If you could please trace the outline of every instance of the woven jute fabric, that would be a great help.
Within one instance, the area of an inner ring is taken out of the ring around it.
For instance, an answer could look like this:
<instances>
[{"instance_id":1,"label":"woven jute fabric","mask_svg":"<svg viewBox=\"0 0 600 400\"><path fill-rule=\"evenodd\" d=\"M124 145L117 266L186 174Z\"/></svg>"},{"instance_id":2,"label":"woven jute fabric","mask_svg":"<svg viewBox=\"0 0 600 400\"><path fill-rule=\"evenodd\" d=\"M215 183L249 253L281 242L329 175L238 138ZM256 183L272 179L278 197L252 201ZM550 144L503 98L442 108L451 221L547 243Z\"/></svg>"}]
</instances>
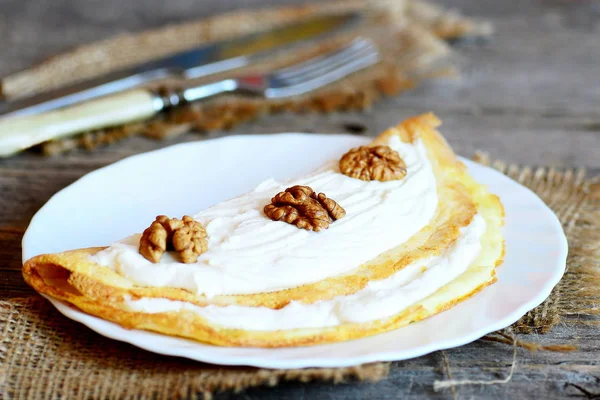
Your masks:
<instances>
[{"instance_id":1,"label":"woven jute fabric","mask_svg":"<svg viewBox=\"0 0 600 400\"><path fill-rule=\"evenodd\" d=\"M71 138L47 143L40 147L45 154L53 154L79 147L89 149L115 142L132 135L140 134L159 139L170 137L192 130L200 131L227 130L240 123L275 112L288 111L301 113L310 111L327 112L338 110L363 110L383 96L395 95L427 78L455 74L451 49L445 40L474 36L488 35L491 31L489 24L466 18L457 13L422 1L400 0L349 0L322 2L318 4L277 8L240 11L145 32L124 35L87 45L53 58L39 65L0 80L1 94L7 98L17 98L98 76L205 44L272 28L313 16L358 11L365 17L354 30L330 37L315 44L295 46L293 51L283 51L251 66L189 82L186 85L218 79L227 76L267 71L299 62L336 48L357 36L367 37L373 40L381 52L382 62L336 83L305 95L283 100L271 100L229 95L179 108L144 122L84 133ZM175 80L166 80L148 86L161 90L169 90L179 87L183 84Z\"/></svg>"},{"instance_id":2,"label":"woven jute fabric","mask_svg":"<svg viewBox=\"0 0 600 400\"><path fill-rule=\"evenodd\" d=\"M336 383L354 380L376 381L385 377L390 367L390 363L374 363L348 368L278 370L213 366L184 359L158 355L100 336L82 325L64 317L41 297L0 301L0 392L8 398L54 398L77 399L104 398L150 398L155 399L192 397L199 394L209 397L212 393L225 390L237 391L261 385L274 386L281 382L293 380L305 382L316 380ZM559 171L552 168L519 167L498 162L491 162L485 154L478 154L476 160L486 165L491 165L538 194L557 214L565 230L570 246L567 271L546 302L528 313L510 328L511 333L547 332L559 322L568 323L595 322L600 311L600 181L586 179L584 170ZM572 346L544 346L519 340L518 345L534 350L572 351ZM489 341L514 343L509 334L500 331L482 338Z\"/></svg>"},{"instance_id":3,"label":"woven jute fabric","mask_svg":"<svg viewBox=\"0 0 600 400\"><path fill-rule=\"evenodd\" d=\"M242 367L223 367L205 364L185 359L154 354L101 336L81 325L68 320L62 316L41 296L0 302L0 331L2 335L0 346L0 393L5 393L7 399L40 399L44 398L77 399L129 399L150 398L157 399L192 398L201 393L208 397L211 393L226 390L240 390L260 385L276 386L279 382L293 380L305 382L317 379L336 383L353 379L366 380L379 380L387 374L388 364L378 363L346 368L328 369L311 368L288 370L273 370Z\"/></svg>"}]
</instances>

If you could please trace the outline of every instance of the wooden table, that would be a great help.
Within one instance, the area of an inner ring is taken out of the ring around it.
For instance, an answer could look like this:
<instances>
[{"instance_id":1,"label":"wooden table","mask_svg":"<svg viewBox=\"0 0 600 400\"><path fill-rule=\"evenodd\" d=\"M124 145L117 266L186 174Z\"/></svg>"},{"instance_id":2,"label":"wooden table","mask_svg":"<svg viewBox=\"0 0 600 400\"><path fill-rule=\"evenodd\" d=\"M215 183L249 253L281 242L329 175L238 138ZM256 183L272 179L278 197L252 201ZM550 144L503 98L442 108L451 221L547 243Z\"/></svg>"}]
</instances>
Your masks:
<instances>
[{"instance_id":1,"label":"wooden table","mask_svg":"<svg viewBox=\"0 0 600 400\"><path fill-rule=\"evenodd\" d=\"M366 113L296 116L282 114L238 127L237 132L254 133L289 131L320 132L343 132L346 123L359 121L368 127L368 134L372 135L408 116L432 109L444 120L443 131L457 152L469 156L477 149L487 150L493 157L516 163L565 167L586 166L592 175L600 172L600 4L593 0L514 2L486 0L446 0L466 14L490 18L498 31L491 42L481 44L462 44L459 48L467 74L460 82L430 83L400 97L383 101ZM128 31L137 31L237 8L234 0L169 0L122 1L118 0L27 2L1 0L0 8L0 75L8 74L73 46ZM34 154L24 154L0 162L0 299L33 294L21 279L20 240L29 220L51 195L88 172L133 154L173 144L133 138L122 143L90 153L78 152L53 158L42 158ZM573 383L598 396L600 392L600 340L598 327L571 325L558 327L550 334L525 338L546 344L572 342L580 346L578 351L567 354L519 351L518 368L511 382L504 385L459 387L456 392L458 397L545 399L573 396L586 397ZM438 352L418 359L394 363L389 378L376 384L352 383L340 385L291 383L272 389L254 389L247 392L245 398L289 399L312 398L351 399L374 398L452 398L452 391L433 392L432 381L445 378L442 354ZM486 379L503 378L507 373L512 357L511 349L503 345L481 341L447 352L454 378ZM242 3L247 6L302 2L298 1L247 0ZM176 141L198 140L198 134L191 133ZM213 137L225 134L216 132L205 136ZM235 395L224 394L217 397L229 398Z\"/></svg>"}]
</instances>

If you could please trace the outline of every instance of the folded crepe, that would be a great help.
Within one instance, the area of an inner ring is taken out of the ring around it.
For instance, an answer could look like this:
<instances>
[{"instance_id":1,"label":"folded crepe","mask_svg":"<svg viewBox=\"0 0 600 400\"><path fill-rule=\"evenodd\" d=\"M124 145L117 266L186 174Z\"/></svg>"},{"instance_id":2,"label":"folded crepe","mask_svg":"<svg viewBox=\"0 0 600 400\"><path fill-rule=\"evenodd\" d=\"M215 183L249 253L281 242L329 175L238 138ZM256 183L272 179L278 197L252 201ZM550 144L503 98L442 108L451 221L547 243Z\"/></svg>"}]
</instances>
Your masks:
<instances>
[{"instance_id":1,"label":"folded crepe","mask_svg":"<svg viewBox=\"0 0 600 400\"><path fill-rule=\"evenodd\" d=\"M147 330L222 346L276 347L310 345L354 339L389 331L437 314L472 296L496 280L495 269L503 261L504 243L501 233L504 213L500 199L475 181L437 130L441 122L432 114L423 114L409 119L379 135L370 146L387 146L399 154L405 167L405 175L400 179L384 181L359 179L341 173L339 159L333 160L305 176L282 183L268 179L251 192L208 208L193 217L206 229L208 249L192 263L182 263L176 252L166 251L159 262L152 262L139 253L141 234L134 235L105 248L90 248L36 256L23 264L24 279L39 292L64 301L85 312L130 328ZM345 211L345 215L318 232L300 228L283 220L274 221L265 214L264 208L276 194L294 185L305 185L334 199Z\"/></svg>"}]
</instances>

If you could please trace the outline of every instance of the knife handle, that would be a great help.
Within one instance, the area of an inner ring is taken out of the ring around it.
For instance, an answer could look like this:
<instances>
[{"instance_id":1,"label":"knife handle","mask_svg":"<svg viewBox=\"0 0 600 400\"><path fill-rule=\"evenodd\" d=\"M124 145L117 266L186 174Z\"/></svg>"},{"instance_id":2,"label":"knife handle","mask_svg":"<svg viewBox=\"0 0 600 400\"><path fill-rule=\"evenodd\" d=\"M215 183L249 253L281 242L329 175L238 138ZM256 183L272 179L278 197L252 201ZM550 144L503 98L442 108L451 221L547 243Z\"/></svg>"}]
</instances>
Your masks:
<instances>
[{"instance_id":1,"label":"knife handle","mask_svg":"<svg viewBox=\"0 0 600 400\"><path fill-rule=\"evenodd\" d=\"M37 144L47 141L86 131L147 119L155 115L163 109L164 104L162 99L147 89L137 89L119 94L101 98L77 105L36 115L0 119L0 157L6 157Z\"/></svg>"}]
</instances>

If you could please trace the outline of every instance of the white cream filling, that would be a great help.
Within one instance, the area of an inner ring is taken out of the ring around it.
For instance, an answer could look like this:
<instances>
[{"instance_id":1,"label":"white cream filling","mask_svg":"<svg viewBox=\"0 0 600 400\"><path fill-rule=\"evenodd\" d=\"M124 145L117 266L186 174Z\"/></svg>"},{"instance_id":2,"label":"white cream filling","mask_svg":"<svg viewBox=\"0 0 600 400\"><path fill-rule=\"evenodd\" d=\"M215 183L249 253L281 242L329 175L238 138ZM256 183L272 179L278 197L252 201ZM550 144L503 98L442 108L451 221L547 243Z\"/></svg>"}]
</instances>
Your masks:
<instances>
[{"instance_id":1,"label":"white cream filling","mask_svg":"<svg viewBox=\"0 0 600 400\"><path fill-rule=\"evenodd\" d=\"M280 183L271 179L260 184L254 191L211 207L194 216L207 230L209 243L208 250L193 264L182 264L171 254L165 253L159 263L153 264L140 255L138 249L140 235L133 235L90 257L97 263L111 268L137 285L155 287L178 287L209 296L221 294L247 294L281 290L319 281L352 270L408 239L429 223L434 214L438 201L435 177L424 146L419 139L414 144L402 142L397 136L392 136L388 145L399 153L407 165L407 174L405 179L385 182L371 181L366 182L348 177L339 172L337 158L311 174L288 182ZM329 229L317 233L300 229L284 222L274 222L264 215L263 208L276 193L296 184L307 185L335 200L346 210L346 216L330 225ZM233 309L218 308L210 318L228 320L228 313L236 313ZM320 325L334 323L338 317L324 316L325 320ZM280 312L294 314L295 303ZM252 315L261 311L246 309L245 314ZM204 308L202 313L210 313L213 308ZM337 314L346 315L350 313L341 310ZM312 316L305 324L312 323Z\"/></svg>"},{"instance_id":2,"label":"white cream filling","mask_svg":"<svg viewBox=\"0 0 600 400\"><path fill-rule=\"evenodd\" d=\"M481 252L481 237L485 231L486 225L484 218L478 213L469 225L461 229L460 236L452 247L448 248L443 255L429 258L410 264L386 279L370 282L365 288L354 294L308 304L293 301L287 306L277 310L261 307L231 306L222 307L213 305L202 307L190 303L165 299L144 298L136 300L126 299L126 303L131 311L150 313L171 312L186 310L193 312L210 322L224 327L251 330L271 331L288 329L328 327L350 322L366 322L396 315L408 307L432 294L464 273Z\"/></svg>"}]
</instances>

